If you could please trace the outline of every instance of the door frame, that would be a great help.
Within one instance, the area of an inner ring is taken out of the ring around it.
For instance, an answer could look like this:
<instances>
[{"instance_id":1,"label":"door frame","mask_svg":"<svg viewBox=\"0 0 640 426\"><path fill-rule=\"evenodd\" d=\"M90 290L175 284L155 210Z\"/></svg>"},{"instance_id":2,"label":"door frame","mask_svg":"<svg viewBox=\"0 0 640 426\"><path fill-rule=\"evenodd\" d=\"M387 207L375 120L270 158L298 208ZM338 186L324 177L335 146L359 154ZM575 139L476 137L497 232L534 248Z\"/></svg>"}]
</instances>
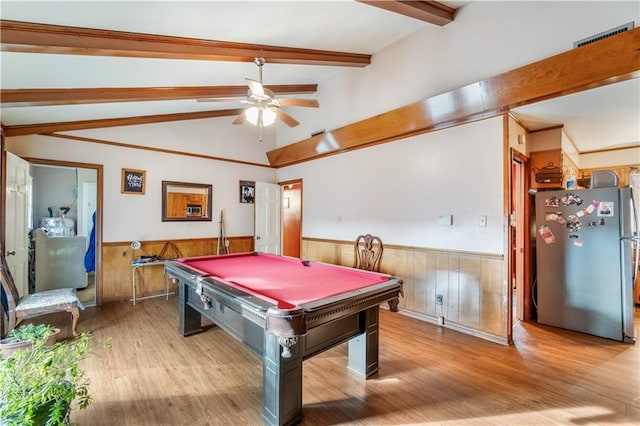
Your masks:
<instances>
[{"instance_id":1,"label":"door frame","mask_svg":"<svg viewBox=\"0 0 640 426\"><path fill-rule=\"evenodd\" d=\"M103 211L103 164L84 163L58 160L44 159L38 158L22 157L31 164L90 169L96 170L97 175L96 212L95 235L95 276L96 306L102 305L102 237ZM3 198L5 195L5 190L3 185Z\"/></svg>"},{"instance_id":2,"label":"door frame","mask_svg":"<svg viewBox=\"0 0 640 426\"><path fill-rule=\"evenodd\" d=\"M522 232L522 237L523 251L522 256L523 266L522 298L519 302L522 308L522 321L526 322L531 320L531 234L530 230L531 222L531 203L528 190L530 186L530 162L528 157L520 152L512 148L510 157L509 178L510 185L509 198L509 208L511 210L515 203L515 197L520 193L523 199L522 213L524 216L522 222L522 230L515 226L509 226L508 268L509 304L512 304L512 284L511 280L516 259L514 251L514 243L515 233ZM517 162L521 168L522 174L521 188L514 188L513 166ZM509 323L512 328L513 312L509 309Z\"/></svg>"},{"instance_id":3,"label":"door frame","mask_svg":"<svg viewBox=\"0 0 640 426\"><path fill-rule=\"evenodd\" d=\"M0 205L1 211L4 211L6 204L6 162L5 139L4 131L0 126ZM4 250L5 244L5 233L6 219L4 213L0 215L0 243ZM3 305L0 302L0 336L5 336L5 313Z\"/></svg>"}]
</instances>

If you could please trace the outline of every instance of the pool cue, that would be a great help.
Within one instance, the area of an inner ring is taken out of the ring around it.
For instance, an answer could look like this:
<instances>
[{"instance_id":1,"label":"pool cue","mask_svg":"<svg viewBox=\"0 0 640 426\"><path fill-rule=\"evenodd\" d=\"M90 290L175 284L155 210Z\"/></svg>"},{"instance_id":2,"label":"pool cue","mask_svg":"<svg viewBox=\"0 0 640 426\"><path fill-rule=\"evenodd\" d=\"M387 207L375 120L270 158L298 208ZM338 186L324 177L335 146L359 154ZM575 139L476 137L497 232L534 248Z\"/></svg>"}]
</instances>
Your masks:
<instances>
[{"instance_id":1,"label":"pool cue","mask_svg":"<svg viewBox=\"0 0 640 426\"><path fill-rule=\"evenodd\" d=\"M223 210L222 209L220 213L219 228L219 232L217 249L217 253L218 255L223 254L227 254L228 252L226 237L225 235L224 228Z\"/></svg>"}]
</instances>

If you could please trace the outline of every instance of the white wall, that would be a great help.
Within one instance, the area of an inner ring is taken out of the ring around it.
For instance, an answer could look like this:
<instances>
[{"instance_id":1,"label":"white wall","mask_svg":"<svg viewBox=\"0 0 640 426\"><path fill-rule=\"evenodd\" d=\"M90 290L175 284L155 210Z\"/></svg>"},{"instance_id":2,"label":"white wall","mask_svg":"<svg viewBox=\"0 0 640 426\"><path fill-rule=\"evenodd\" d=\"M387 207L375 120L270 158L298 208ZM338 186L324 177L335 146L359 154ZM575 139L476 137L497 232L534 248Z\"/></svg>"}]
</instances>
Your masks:
<instances>
[{"instance_id":1,"label":"white wall","mask_svg":"<svg viewBox=\"0 0 640 426\"><path fill-rule=\"evenodd\" d=\"M358 234L371 233L380 236L385 243L422 247L499 254L503 254L503 216L502 212L503 164L503 118L498 117L460 126L289 167L278 170L278 181L303 178L303 236L345 240L353 240ZM438 215L453 215L453 226L438 226ZM488 216L488 227L478 227L479 215Z\"/></svg>"},{"instance_id":2,"label":"white wall","mask_svg":"<svg viewBox=\"0 0 640 426\"><path fill-rule=\"evenodd\" d=\"M48 207L52 207L52 216L57 217L61 216L60 207L69 207L70 209L66 216L76 221L78 216L78 207L76 201L77 188L76 173L75 168L56 168L36 165L31 167L31 173L33 180L33 221L34 227L39 227L40 218L49 217Z\"/></svg>"},{"instance_id":3,"label":"white wall","mask_svg":"<svg viewBox=\"0 0 640 426\"><path fill-rule=\"evenodd\" d=\"M265 153L275 147L275 127L270 127L263 129L263 140L259 142L259 133L256 127L249 125L231 125L235 116L225 117L129 126L114 127L68 132L63 132L66 134L112 142L199 154L262 164L269 164Z\"/></svg>"},{"instance_id":4,"label":"white wall","mask_svg":"<svg viewBox=\"0 0 640 426\"><path fill-rule=\"evenodd\" d=\"M563 128L561 134L561 140L560 144L561 146L562 152L570 158L576 166L581 167L580 162L580 156L577 150L575 145L569 135L567 134L566 129ZM572 170L568 170L569 173Z\"/></svg>"},{"instance_id":5,"label":"white wall","mask_svg":"<svg viewBox=\"0 0 640 426\"><path fill-rule=\"evenodd\" d=\"M220 210L224 208L227 236L242 236L253 235L253 204L239 204L239 180L275 182L275 170L267 167L255 166L156 152L83 142L38 135L7 138L7 149L19 156L99 164L104 165L103 216L103 242L119 241L214 237L218 235L218 219ZM161 222L161 184L163 180L213 184L213 220L209 222ZM146 195L121 194L121 168L141 169L146 171ZM176 140L172 148L180 150L182 146L192 145L195 141ZM154 126L147 126L147 138L152 139ZM228 139L227 143L233 146L237 141ZM100 136L98 131L92 131L93 137ZM132 141L129 137L121 136L124 140ZM154 127L165 129L166 125Z\"/></svg>"}]
</instances>

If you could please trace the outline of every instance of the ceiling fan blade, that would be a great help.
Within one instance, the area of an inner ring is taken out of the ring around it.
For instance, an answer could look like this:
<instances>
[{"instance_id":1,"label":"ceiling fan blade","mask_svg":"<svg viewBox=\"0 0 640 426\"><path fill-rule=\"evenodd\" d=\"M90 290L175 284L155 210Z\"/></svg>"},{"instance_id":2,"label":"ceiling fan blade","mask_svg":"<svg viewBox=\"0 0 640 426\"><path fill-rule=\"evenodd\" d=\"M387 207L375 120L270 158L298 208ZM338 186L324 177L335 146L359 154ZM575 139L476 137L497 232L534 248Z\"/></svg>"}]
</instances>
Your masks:
<instances>
[{"instance_id":1,"label":"ceiling fan blade","mask_svg":"<svg viewBox=\"0 0 640 426\"><path fill-rule=\"evenodd\" d=\"M290 106L309 107L318 108L319 104L318 100L314 99L287 98L279 98L278 101L280 105L285 106Z\"/></svg>"},{"instance_id":2,"label":"ceiling fan blade","mask_svg":"<svg viewBox=\"0 0 640 426\"><path fill-rule=\"evenodd\" d=\"M260 97L265 96L265 92L262 83L259 82L255 80L249 78L245 78L246 81L252 94L253 94Z\"/></svg>"},{"instance_id":3,"label":"ceiling fan blade","mask_svg":"<svg viewBox=\"0 0 640 426\"><path fill-rule=\"evenodd\" d=\"M296 120L290 115L282 110L278 108L275 108L274 111L279 119L281 120L290 127L294 127L300 124L297 120Z\"/></svg>"},{"instance_id":4,"label":"ceiling fan blade","mask_svg":"<svg viewBox=\"0 0 640 426\"><path fill-rule=\"evenodd\" d=\"M245 121L245 116L244 111L242 114L238 115L236 119L231 123L234 125L239 125L244 123Z\"/></svg>"}]
</instances>

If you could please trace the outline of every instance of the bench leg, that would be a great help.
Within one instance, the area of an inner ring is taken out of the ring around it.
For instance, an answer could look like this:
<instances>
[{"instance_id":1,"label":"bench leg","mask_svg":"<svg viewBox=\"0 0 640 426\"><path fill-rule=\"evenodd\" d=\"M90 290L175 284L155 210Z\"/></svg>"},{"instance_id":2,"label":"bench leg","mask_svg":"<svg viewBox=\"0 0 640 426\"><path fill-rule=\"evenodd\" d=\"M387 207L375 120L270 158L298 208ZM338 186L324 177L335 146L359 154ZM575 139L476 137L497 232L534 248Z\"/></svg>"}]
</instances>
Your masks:
<instances>
[{"instance_id":1,"label":"bench leg","mask_svg":"<svg viewBox=\"0 0 640 426\"><path fill-rule=\"evenodd\" d=\"M79 309L76 307L69 309L70 314L71 312L72 318L72 330L71 330L74 337L77 337L79 334L77 330L77 326L79 318Z\"/></svg>"}]
</instances>

